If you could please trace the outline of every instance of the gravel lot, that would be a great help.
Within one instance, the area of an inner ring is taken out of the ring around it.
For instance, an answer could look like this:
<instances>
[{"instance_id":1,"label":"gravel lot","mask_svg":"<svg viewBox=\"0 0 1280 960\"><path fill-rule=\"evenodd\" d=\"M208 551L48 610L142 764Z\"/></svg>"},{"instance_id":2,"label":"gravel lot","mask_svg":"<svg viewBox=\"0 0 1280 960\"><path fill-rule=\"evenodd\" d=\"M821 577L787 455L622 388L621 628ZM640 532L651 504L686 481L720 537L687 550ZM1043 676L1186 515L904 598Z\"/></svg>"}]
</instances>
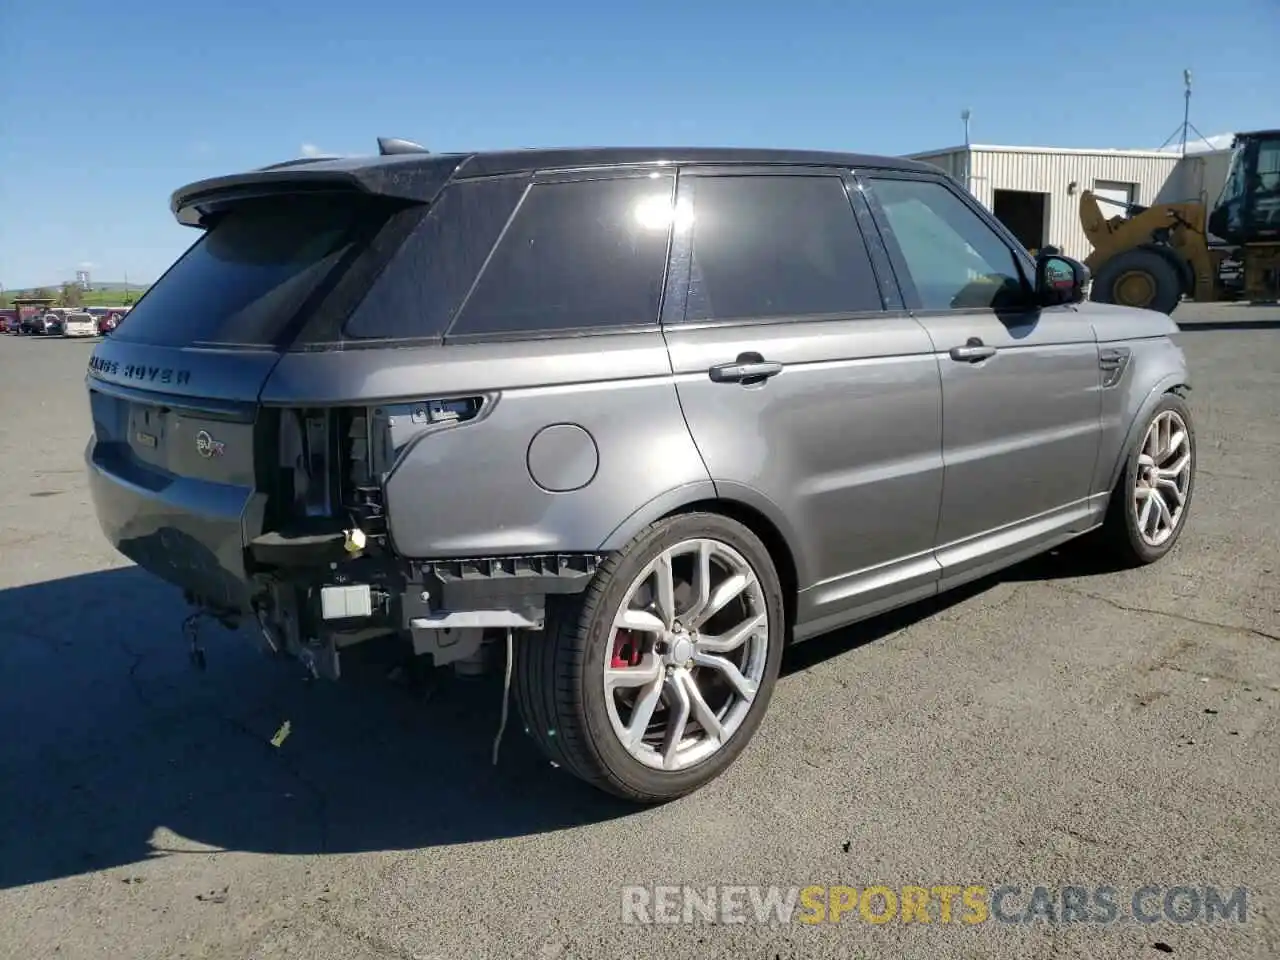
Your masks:
<instances>
[{"instance_id":1,"label":"gravel lot","mask_svg":"<svg viewBox=\"0 0 1280 960\"><path fill-rule=\"evenodd\" d=\"M0 956L19 958L373 958L841 957L1149 957L1276 958L1280 947L1280 309L1184 306L1178 315L1194 372L1200 467L1191 523L1174 554L1148 570L1101 574L1070 551L1035 561L951 597L797 647L757 740L731 772L700 793L663 809L635 812L612 803L541 763L520 735L508 736L498 768L488 764L500 693L495 681L450 681L433 688L392 683L372 663L339 684L303 684L297 665L266 660L245 638L208 629L208 672L191 670L179 629L181 601L110 551L93 519L80 460L89 425L81 377L93 344L0 336L0 722ZM1013 924L867 923L854 911L837 925L622 925L623 884L827 884L1113 885L1126 897L1142 884L1248 887L1246 923ZM286 719L292 732L278 749L269 742Z\"/></svg>"}]
</instances>

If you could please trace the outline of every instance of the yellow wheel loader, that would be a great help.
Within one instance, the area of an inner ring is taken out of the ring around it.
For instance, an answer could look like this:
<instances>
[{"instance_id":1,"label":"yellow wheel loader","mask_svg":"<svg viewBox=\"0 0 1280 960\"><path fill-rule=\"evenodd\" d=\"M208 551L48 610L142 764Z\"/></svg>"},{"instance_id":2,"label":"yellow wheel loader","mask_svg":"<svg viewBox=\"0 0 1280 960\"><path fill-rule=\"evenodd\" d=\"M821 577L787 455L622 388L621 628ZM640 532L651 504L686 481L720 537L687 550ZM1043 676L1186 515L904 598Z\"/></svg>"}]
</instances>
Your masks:
<instances>
[{"instance_id":1,"label":"yellow wheel loader","mask_svg":"<svg viewBox=\"0 0 1280 960\"><path fill-rule=\"evenodd\" d=\"M1092 273L1091 300L1172 312L1184 297L1201 303L1241 298L1256 301L1280 300L1280 129L1235 135L1228 175L1221 195L1211 210L1202 202L1190 201L1145 206L1104 201L1124 208L1121 213L1103 212L1098 196L1086 190L1080 200L1080 222L1094 250L1084 261Z\"/></svg>"}]
</instances>

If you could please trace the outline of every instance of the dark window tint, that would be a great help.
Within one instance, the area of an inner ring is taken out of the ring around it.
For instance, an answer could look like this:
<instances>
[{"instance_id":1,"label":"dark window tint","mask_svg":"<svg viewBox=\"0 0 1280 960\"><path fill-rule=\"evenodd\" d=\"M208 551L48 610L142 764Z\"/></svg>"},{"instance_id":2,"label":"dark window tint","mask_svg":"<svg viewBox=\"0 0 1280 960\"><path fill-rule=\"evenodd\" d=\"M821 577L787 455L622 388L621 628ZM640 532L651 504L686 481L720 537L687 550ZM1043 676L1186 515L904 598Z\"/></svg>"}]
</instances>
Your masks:
<instances>
[{"instance_id":1,"label":"dark window tint","mask_svg":"<svg viewBox=\"0 0 1280 960\"><path fill-rule=\"evenodd\" d=\"M731 319L837 314L882 309L882 302L865 246L841 179L829 176L691 177L693 200L693 246L686 320Z\"/></svg>"},{"instance_id":2,"label":"dark window tint","mask_svg":"<svg viewBox=\"0 0 1280 960\"><path fill-rule=\"evenodd\" d=\"M412 236L400 248L347 322L344 333L352 338L392 338L437 337L446 331L527 185L527 177L455 182L444 191Z\"/></svg>"},{"instance_id":3,"label":"dark window tint","mask_svg":"<svg viewBox=\"0 0 1280 960\"><path fill-rule=\"evenodd\" d=\"M537 184L530 188L449 335L508 334L656 324L667 253L669 228L672 219L674 176L660 176Z\"/></svg>"},{"instance_id":4,"label":"dark window tint","mask_svg":"<svg viewBox=\"0 0 1280 960\"><path fill-rule=\"evenodd\" d=\"M225 213L143 297L129 315L129 323L112 336L117 339L177 347L197 343L277 345L287 336L290 323L306 300L330 274L346 252L372 233L388 213L382 206L356 197L314 195L280 197L248 201Z\"/></svg>"},{"instance_id":5,"label":"dark window tint","mask_svg":"<svg viewBox=\"0 0 1280 960\"><path fill-rule=\"evenodd\" d=\"M872 179L872 191L882 206L925 310L1015 307L1026 302L1024 282L1011 248L980 216L944 185L938 182L892 179Z\"/></svg>"},{"instance_id":6,"label":"dark window tint","mask_svg":"<svg viewBox=\"0 0 1280 960\"><path fill-rule=\"evenodd\" d=\"M1280 229L1280 139L1269 139L1258 141L1246 141L1235 148L1219 202L1210 219L1209 229L1227 242L1239 244L1251 239L1260 239L1267 233Z\"/></svg>"}]
</instances>

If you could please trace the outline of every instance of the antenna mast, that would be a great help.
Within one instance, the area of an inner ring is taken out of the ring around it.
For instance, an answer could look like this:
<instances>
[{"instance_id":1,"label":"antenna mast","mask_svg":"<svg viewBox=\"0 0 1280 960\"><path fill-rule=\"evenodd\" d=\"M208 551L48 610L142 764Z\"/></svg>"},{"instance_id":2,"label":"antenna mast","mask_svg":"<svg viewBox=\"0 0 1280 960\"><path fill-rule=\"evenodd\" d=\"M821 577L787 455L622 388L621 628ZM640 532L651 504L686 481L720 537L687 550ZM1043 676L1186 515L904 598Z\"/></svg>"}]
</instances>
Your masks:
<instances>
[{"instance_id":1,"label":"antenna mast","mask_svg":"<svg viewBox=\"0 0 1280 960\"><path fill-rule=\"evenodd\" d=\"M1164 142L1159 149L1163 150L1167 147L1176 139L1180 139L1179 155L1185 158L1188 139L1188 133L1192 132L1212 150L1212 145L1204 135L1190 122L1189 115L1192 92L1192 73L1190 69L1184 69L1183 75L1184 87L1184 115L1182 124Z\"/></svg>"}]
</instances>

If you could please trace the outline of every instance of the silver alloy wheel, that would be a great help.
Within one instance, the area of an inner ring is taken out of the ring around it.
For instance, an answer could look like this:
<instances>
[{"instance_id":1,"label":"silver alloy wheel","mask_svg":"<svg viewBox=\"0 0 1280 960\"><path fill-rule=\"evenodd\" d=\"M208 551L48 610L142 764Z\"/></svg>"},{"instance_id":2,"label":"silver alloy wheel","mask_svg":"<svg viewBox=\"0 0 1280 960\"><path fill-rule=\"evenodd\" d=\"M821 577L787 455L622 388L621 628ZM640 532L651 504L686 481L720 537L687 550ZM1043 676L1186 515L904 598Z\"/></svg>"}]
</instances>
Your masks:
<instances>
[{"instance_id":1,"label":"silver alloy wheel","mask_svg":"<svg viewBox=\"0 0 1280 960\"><path fill-rule=\"evenodd\" d=\"M1159 547L1173 535L1182 517L1191 478L1192 452L1189 432L1181 416L1174 410L1164 410L1149 425L1138 457L1137 472L1133 495L1133 507L1139 535L1148 546Z\"/></svg>"},{"instance_id":2,"label":"silver alloy wheel","mask_svg":"<svg viewBox=\"0 0 1280 960\"><path fill-rule=\"evenodd\" d=\"M728 742L748 714L766 670L770 624L763 589L752 567L738 551L717 539L690 539L662 550L632 582L615 617L610 634L603 675L607 709L614 732L632 757L652 768L671 771L685 769L708 758Z\"/></svg>"}]
</instances>

